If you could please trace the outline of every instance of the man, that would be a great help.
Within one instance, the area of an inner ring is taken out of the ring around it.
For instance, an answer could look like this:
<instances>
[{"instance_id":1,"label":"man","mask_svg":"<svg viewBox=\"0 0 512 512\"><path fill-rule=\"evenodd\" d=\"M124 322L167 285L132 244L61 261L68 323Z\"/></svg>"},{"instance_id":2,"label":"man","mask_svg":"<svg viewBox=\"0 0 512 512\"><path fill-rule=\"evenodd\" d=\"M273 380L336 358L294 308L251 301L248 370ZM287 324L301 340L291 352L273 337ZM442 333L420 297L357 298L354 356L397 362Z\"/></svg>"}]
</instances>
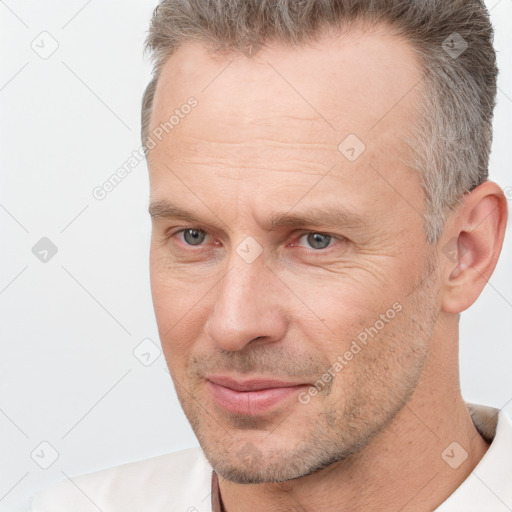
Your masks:
<instances>
[{"instance_id":1,"label":"man","mask_svg":"<svg viewBox=\"0 0 512 512\"><path fill-rule=\"evenodd\" d=\"M144 96L142 126L151 183L151 286L161 342L180 402L201 446L66 481L34 499L33 511L311 511L512 511L512 422L503 412L463 402L458 378L458 325L460 313L474 303L497 265L507 222L506 200L500 187L487 179L497 72L488 13L480 0L307 0L299 2L252 0L163 0L154 13L148 43L155 62L155 75Z\"/></svg>"}]
</instances>

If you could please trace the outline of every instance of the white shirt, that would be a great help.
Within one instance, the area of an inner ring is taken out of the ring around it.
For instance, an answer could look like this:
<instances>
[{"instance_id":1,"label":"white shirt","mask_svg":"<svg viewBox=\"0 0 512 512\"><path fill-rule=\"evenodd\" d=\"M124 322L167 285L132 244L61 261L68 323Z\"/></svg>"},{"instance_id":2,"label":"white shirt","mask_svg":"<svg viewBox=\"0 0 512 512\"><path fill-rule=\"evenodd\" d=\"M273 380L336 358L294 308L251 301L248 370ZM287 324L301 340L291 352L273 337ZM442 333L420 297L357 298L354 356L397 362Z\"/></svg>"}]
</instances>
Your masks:
<instances>
[{"instance_id":1,"label":"white shirt","mask_svg":"<svg viewBox=\"0 0 512 512\"><path fill-rule=\"evenodd\" d=\"M31 512L123 512L211 512L212 469L199 447L127 464L58 482L33 498ZM510 512L512 508L512 421L504 412L488 407L468 404L474 424L485 439L492 442L486 453L468 477L435 512Z\"/></svg>"}]
</instances>

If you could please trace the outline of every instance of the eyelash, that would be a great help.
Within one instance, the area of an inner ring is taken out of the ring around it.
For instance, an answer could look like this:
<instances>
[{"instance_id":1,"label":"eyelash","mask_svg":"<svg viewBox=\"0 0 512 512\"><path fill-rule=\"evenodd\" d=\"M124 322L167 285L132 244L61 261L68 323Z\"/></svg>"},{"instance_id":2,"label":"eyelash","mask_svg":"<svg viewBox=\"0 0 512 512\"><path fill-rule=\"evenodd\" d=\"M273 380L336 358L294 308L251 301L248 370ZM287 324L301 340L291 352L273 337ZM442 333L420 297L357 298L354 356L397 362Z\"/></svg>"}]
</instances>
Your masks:
<instances>
[{"instance_id":1,"label":"eyelash","mask_svg":"<svg viewBox=\"0 0 512 512\"><path fill-rule=\"evenodd\" d=\"M318 254L327 252L331 248L338 243L343 243L348 240L344 237L318 231L304 231L293 239L299 241L305 236L312 234L319 234L331 237L330 244L325 248L321 249L307 248L299 246L311 253ZM165 239L167 241L176 236L184 233L189 230L197 230L205 233L207 237L212 236L206 231L207 230L197 226L184 228L168 234ZM181 240L182 245L191 248L197 247L196 251L198 252L202 249L204 249L204 245L202 244L195 246L188 244L183 240ZM296 246L296 242L292 242L292 246Z\"/></svg>"}]
</instances>

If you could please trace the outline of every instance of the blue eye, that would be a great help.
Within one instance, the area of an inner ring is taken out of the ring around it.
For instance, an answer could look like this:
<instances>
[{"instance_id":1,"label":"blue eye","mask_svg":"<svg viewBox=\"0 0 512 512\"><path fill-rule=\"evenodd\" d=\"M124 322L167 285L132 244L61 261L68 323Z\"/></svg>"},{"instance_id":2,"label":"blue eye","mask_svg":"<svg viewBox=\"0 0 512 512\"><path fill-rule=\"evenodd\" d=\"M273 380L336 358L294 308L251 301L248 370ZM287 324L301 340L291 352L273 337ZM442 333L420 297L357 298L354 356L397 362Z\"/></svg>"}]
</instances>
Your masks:
<instances>
[{"instance_id":1,"label":"blue eye","mask_svg":"<svg viewBox=\"0 0 512 512\"><path fill-rule=\"evenodd\" d=\"M183 237L186 243L193 246L201 244L205 240L206 234L204 231L196 229L187 229L182 232L183 233Z\"/></svg>"},{"instance_id":2,"label":"blue eye","mask_svg":"<svg viewBox=\"0 0 512 512\"><path fill-rule=\"evenodd\" d=\"M315 232L303 234L300 238L300 240L306 238L306 242L309 247L315 250L322 250L327 248L333 243L333 238L331 235ZM184 242L188 245L193 246L199 246L204 242L207 236L207 233L200 229L190 228L181 231Z\"/></svg>"},{"instance_id":3,"label":"blue eye","mask_svg":"<svg viewBox=\"0 0 512 512\"><path fill-rule=\"evenodd\" d=\"M307 243L314 249L319 249L319 250L327 248L330 244L332 240L332 236L319 233L310 233L303 236L307 236Z\"/></svg>"}]
</instances>

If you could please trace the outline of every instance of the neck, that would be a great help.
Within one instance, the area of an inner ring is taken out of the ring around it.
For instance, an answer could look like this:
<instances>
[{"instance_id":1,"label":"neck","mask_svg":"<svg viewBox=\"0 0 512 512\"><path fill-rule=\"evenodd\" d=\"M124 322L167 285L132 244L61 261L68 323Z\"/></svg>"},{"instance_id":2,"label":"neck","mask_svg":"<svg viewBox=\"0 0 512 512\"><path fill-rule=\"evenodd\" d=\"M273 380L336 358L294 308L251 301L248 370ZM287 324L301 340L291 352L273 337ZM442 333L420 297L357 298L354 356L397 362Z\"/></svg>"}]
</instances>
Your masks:
<instances>
[{"instance_id":1,"label":"neck","mask_svg":"<svg viewBox=\"0 0 512 512\"><path fill-rule=\"evenodd\" d=\"M226 512L243 512L291 510L300 512L352 510L356 511L369 510L431 511L444 502L468 476L486 452L488 446L474 426L461 395L458 382L457 350L452 347L457 345L457 339L438 344L437 356L430 355L418 386L408 402L385 429L375 436L365 449L316 473L294 480L282 483L243 485L232 483L219 477L219 487ZM436 354L435 345L431 353Z\"/></svg>"}]
</instances>

